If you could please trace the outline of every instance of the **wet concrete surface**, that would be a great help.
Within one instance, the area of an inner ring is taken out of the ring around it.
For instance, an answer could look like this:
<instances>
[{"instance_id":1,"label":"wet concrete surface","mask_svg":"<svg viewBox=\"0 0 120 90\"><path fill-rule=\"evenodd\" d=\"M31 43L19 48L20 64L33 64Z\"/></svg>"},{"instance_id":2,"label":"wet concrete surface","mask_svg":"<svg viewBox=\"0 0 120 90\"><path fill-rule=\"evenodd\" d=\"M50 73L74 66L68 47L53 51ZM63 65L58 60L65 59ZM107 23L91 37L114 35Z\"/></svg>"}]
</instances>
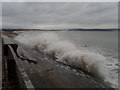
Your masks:
<instances>
[{"instance_id":1,"label":"wet concrete surface","mask_svg":"<svg viewBox=\"0 0 120 90\"><path fill-rule=\"evenodd\" d=\"M1 37L0 38L0 90L1 90L2 86L2 48Z\"/></svg>"},{"instance_id":2,"label":"wet concrete surface","mask_svg":"<svg viewBox=\"0 0 120 90\"><path fill-rule=\"evenodd\" d=\"M103 83L98 82L93 78L86 74L81 71L82 72L78 72L77 70L66 65L64 65L55 61L51 58L50 57L39 52L40 53L34 53L36 52L26 49L25 50L19 49L24 53L26 53L26 56L36 59L38 63L37 64L31 63L30 63L27 61L23 61L23 63L25 70L29 77L31 81L35 88L111 88L107 85L106 85Z\"/></svg>"}]
</instances>

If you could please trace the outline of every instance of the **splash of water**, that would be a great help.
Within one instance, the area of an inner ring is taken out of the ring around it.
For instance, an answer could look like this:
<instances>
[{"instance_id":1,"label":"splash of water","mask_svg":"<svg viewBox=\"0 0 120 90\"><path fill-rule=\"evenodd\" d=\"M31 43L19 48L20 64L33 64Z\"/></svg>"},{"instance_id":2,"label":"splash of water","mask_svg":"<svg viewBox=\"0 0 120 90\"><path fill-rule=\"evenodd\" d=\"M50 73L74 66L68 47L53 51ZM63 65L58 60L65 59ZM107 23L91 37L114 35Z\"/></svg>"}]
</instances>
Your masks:
<instances>
[{"instance_id":1,"label":"splash of water","mask_svg":"<svg viewBox=\"0 0 120 90\"><path fill-rule=\"evenodd\" d=\"M29 47L33 49L39 51L37 52L42 52L52 57L56 60L65 64L66 64L77 67L77 68L81 68L83 70L92 74L96 77L100 78L105 81L108 82L109 82L117 86L118 86L118 83L117 74L112 72L108 70L108 61L106 64L106 57L101 54L97 53L99 52L94 52L87 50L78 50L73 43L63 40L61 40L57 34L52 32L42 33L28 32L24 32L16 37L15 39ZM108 74L112 74L111 76ZM55 58L56 57L58 58Z\"/></svg>"},{"instance_id":2,"label":"splash of water","mask_svg":"<svg viewBox=\"0 0 120 90\"><path fill-rule=\"evenodd\" d=\"M102 79L105 79L105 76L107 76L107 72L104 67L105 64L104 63L105 57L97 53L86 51L77 51L79 50L75 51L69 52L65 54L61 57L59 59L60 62L63 62L70 65L80 68L88 72L93 74L93 75L98 77Z\"/></svg>"},{"instance_id":3,"label":"splash of water","mask_svg":"<svg viewBox=\"0 0 120 90\"><path fill-rule=\"evenodd\" d=\"M55 57L60 57L64 54L71 51L76 49L75 45L67 41L58 41L55 43L53 43L49 45L46 51L47 54L52 56L53 55L57 56Z\"/></svg>"}]
</instances>

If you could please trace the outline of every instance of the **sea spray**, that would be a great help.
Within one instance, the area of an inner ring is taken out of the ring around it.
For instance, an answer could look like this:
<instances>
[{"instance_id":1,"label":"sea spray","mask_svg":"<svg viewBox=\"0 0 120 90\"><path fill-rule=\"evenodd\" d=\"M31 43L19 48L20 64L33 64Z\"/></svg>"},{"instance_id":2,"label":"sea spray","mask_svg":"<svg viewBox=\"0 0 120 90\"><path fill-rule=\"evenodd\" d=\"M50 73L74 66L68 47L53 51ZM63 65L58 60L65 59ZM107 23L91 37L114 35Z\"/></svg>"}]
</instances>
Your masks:
<instances>
[{"instance_id":1,"label":"sea spray","mask_svg":"<svg viewBox=\"0 0 120 90\"><path fill-rule=\"evenodd\" d=\"M53 57L58 57L58 58L62 56L64 54L71 51L76 49L75 45L74 44L67 41L58 41L55 43L53 43L49 45L46 51L47 54Z\"/></svg>"},{"instance_id":2,"label":"sea spray","mask_svg":"<svg viewBox=\"0 0 120 90\"><path fill-rule=\"evenodd\" d=\"M117 73L112 72L112 70L109 70L109 66L107 66L109 61L104 55L98 53L88 49L87 51L87 47L85 47L86 49L81 50L81 49L76 48L74 44L65 40L62 40L56 33L50 32L43 33L39 32L24 32L20 34L15 38L15 39L29 47L39 52L43 52L43 53L48 55L53 58L53 59L68 65L78 67L76 68L80 68L85 71L92 74L93 75L100 78L106 82L110 82L111 84L116 85L115 87L119 86L118 85L118 78Z\"/></svg>"},{"instance_id":3,"label":"sea spray","mask_svg":"<svg viewBox=\"0 0 120 90\"><path fill-rule=\"evenodd\" d=\"M46 48L47 50L47 46L53 43L54 43L59 40L59 37L54 33L50 33L49 31L49 33L35 34L35 37L34 35L30 35L26 33L27 34L22 33L24 34L19 34L21 35L15 38L15 39L24 44L27 45L27 46L37 50L37 51L44 52L45 50Z\"/></svg>"},{"instance_id":4,"label":"sea spray","mask_svg":"<svg viewBox=\"0 0 120 90\"><path fill-rule=\"evenodd\" d=\"M105 58L101 55L96 53L90 52L80 51L76 51L76 48L74 44L67 41L63 41L59 39L58 35L55 33L42 33L40 34L36 34L34 37L28 34L27 33L27 37L26 35L22 35L22 36L24 39L25 40L21 40L21 36L20 38L17 37L16 39L20 39L19 41L26 44L27 45L36 50L40 52L44 52L54 58L57 57L57 60L66 64L80 68L98 77L103 77L106 75L102 75L107 71L103 72L105 71L102 72L102 68L104 65L103 66L103 61L105 61Z\"/></svg>"},{"instance_id":5,"label":"sea spray","mask_svg":"<svg viewBox=\"0 0 120 90\"><path fill-rule=\"evenodd\" d=\"M54 33L44 33L40 35L36 38L39 40L37 40L38 44L36 46L38 50L39 51L40 51L44 52L50 44L54 43L58 41L59 41L59 40L58 36ZM33 43L35 43L36 39L34 39ZM34 47L35 47L35 46L34 45Z\"/></svg>"},{"instance_id":6,"label":"sea spray","mask_svg":"<svg viewBox=\"0 0 120 90\"><path fill-rule=\"evenodd\" d=\"M105 57L99 54L92 52L86 51L82 51L76 50L78 51L73 51L66 53L62 56L60 57L58 61L62 62L66 64L68 64L72 66L74 66L78 68L80 68L85 71L92 74L96 77L98 77L104 80L105 78L106 75L107 77L107 72L104 67L104 63Z\"/></svg>"}]
</instances>

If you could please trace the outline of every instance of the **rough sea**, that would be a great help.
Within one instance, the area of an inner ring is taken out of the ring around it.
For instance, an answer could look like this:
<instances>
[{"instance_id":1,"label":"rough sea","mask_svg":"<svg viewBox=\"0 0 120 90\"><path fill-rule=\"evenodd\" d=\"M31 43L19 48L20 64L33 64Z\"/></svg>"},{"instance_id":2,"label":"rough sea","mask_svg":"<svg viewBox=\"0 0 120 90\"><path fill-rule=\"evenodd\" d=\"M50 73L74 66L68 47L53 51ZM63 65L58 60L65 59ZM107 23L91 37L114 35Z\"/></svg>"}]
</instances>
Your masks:
<instances>
[{"instance_id":1,"label":"rough sea","mask_svg":"<svg viewBox=\"0 0 120 90\"><path fill-rule=\"evenodd\" d=\"M18 33L19 35L14 38L14 39L18 41L29 48L34 50L38 52L38 53L41 52L52 57L57 61L71 66L76 66L74 67L79 68L87 72L92 74L99 79L103 80L105 82L109 83L112 87L117 88L118 86L120 87L118 84L118 75L118 67L120 66L118 62L118 31L22 31L23 32L19 31L13 33Z\"/></svg>"}]
</instances>

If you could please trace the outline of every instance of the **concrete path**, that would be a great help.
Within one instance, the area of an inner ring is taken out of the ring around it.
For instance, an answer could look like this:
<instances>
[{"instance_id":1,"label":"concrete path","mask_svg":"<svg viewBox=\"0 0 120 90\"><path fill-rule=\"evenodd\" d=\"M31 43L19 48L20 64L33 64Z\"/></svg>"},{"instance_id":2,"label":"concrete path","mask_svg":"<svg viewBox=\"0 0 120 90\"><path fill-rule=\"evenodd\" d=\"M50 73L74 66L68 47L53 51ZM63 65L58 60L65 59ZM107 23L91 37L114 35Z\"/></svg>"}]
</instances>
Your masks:
<instances>
[{"instance_id":1,"label":"concrete path","mask_svg":"<svg viewBox=\"0 0 120 90\"><path fill-rule=\"evenodd\" d=\"M0 90L1 90L2 86L2 48L1 37L0 38Z\"/></svg>"}]
</instances>

